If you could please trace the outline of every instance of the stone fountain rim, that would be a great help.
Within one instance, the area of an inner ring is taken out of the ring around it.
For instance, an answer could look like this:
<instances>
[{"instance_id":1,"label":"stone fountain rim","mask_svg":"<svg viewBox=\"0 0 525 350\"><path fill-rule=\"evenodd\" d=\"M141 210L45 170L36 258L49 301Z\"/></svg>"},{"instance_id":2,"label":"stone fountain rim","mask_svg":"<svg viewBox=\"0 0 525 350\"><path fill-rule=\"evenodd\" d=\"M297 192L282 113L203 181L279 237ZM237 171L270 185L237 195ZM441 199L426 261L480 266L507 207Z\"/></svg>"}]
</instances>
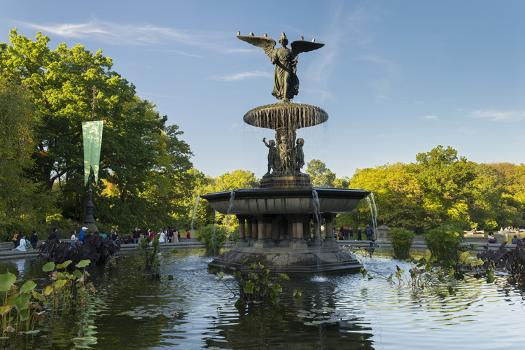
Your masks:
<instances>
[{"instance_id":1,"label":"stone fountain rim","mask_svg":"<svg viewBox=\"0 0 525 350\"><path fill-rule=\"evenodd\" d=\"M312 192L312 188L243 188L241 189L232 190L235 194L235 199L250 199L273 198L296 198L300 197L307 198L312 198ZM315 189L320 199L327 198L363 199L368 196L371 192L360 189L344 189L325 187L315 187ZM220 192L214 192L201 195L201 197L209 201L214 201L229 200L231 196L231 191L222 191Z\"/></svg>"}]
</instances>

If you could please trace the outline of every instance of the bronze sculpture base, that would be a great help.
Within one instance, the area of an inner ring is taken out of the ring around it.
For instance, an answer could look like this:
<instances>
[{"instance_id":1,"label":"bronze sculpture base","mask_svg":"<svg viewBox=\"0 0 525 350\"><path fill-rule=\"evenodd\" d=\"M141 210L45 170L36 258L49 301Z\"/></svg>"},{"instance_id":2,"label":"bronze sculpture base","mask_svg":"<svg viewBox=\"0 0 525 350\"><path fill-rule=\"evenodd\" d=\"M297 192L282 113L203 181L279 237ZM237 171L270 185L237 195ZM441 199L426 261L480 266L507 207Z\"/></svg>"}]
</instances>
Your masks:
<instances>
[{"instance_id":1,"label":"bronze sculpture base","mask_svg":"<svg viewBox=\"0 0 525 350\"><path fill-rule=\"evenodd\" d=\"M310 177L306 174L301 173L294 175L278 175L268 174L263 177L260 183L260 187L265 188L289 188L293 187L310 188L312 187Z\"/></svg>"}]
</instances>

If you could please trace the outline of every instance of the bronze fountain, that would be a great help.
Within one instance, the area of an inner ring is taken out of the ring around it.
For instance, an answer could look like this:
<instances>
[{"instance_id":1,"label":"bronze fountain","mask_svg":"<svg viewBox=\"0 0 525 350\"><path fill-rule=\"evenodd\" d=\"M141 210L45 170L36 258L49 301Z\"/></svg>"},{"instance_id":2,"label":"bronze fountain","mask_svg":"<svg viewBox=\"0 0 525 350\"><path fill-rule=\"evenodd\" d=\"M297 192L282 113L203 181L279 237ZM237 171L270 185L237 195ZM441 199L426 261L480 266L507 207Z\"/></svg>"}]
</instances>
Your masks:
<instances>
[{"instance_id":1,"label":"bronze fountain","mask_svg":"<svg viewBox=\"0 0 525 350\"><path fill-rule=\"evenodd\" d=\"M324 44L302 39L292 42L289 48L287 36L282 32L279 41L281 47L275 49L276 41L266 35L256 36L252 33L244 36L237 32L237 38L263 49L275 67L274 86L272 93L279 101L273 104L257 107L244 114L244 121L253 126L275 130L275 140L262 139L268 150L268 170L262 179L259 188L239 189L228 192L209 193L202 196L216 210L222 213L236 215L239 222L240 241L228 252L216 258L209 264L210 268L229 270L246 269L253 262L261 262L272 271L290 273L351 272L359 271L361 266L351 253L339 247L333 235L336 214L353 210L361 199L365 198L370 192L356 189L314 188L308 175L300 171L304 165L303 138L297 138L297 129L318 125L328 120L328 114L319 107L306 104L293 103L292 99L299 93L299 80L296 73L299 53L320 49Z\"/></svg>"}]
</instances>

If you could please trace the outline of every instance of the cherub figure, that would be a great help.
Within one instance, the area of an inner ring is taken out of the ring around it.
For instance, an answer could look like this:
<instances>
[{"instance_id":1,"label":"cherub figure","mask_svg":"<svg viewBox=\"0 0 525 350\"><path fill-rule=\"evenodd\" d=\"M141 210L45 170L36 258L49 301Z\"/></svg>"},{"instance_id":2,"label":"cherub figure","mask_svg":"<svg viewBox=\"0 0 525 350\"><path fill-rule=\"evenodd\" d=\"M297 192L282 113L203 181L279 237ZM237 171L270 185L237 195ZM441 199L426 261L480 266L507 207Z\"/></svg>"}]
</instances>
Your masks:
<instances>
[{"instance_id":1,"label":"cherub figure","mask_svg":"<svg viewBox=\"0 0 525 350\"><path fill-rule=\"evenodd\" d=\"M295 161L294 163L295 167L295 171L296 173L300 173L301 169L304 165L305 164L304 159L303 144L304 146L304 139L300 138L298 138L296 142L295 151Z\"/></svg>"},{"instance_id":2,"label":"cherub figure","mask_svg":"<svg viewBox=\"0 0 525 350\"><path fill-rule=\"evenodd\" d=\"M263 138L263 142L269 150L268 153L268 169L266 175L269 175L272 168L274 173L277 171L278 167L278 162L279 160L278 153L275 142L274 140L269 140L267 143L266 138Z\"/></svg>"},{"instance_id":3,"label":"cherub figure","mask_svg":"<svg viewBox=\"0 0 525 350\"><path fill-rule=\"evenodd\" d=\"M292 147L286 134L282 134L280 138L279 147L279 155L281 172L287 174L291 171L292 167L292 151L293 153Z\"/></svg>"}]
</instances>

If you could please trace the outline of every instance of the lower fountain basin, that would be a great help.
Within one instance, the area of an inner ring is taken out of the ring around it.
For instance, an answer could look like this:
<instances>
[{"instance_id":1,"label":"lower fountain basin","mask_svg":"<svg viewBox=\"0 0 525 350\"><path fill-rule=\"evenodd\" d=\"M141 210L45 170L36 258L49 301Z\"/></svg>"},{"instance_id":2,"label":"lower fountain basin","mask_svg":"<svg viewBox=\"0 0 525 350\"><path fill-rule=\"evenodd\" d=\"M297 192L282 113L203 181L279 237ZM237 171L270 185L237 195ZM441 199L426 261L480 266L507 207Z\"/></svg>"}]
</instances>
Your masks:
<instances>
[{"instance_id":1,"label":"lower fountain basin","mask_svg":"<svg viewBox=\"0 0 525 350\"><path fill-rule=\"evenodd\" d=\"M261 242L241 242L229 251L214 259L209 265L210 270L236 271L250 270L250 265L257 262L261 263L273 273L301 274L326 273L358 272L362 266L356 258L349 252L338 247L336 240L327 240L318 245L308 246L304 241L290 242L281 242L277 244L271 241Z\"/></svg>"},{"instance_id":2,"label":"lower fountain basin","mask_svg":"<svg viewBox=\"0 0 525 350\"><path fill-rule=\"evenodd\" d=\"M312 189L308 188L255 188L251 189L239 189L232 191L219 192L206 194L201 197L207 200L216 211L226 214L249 215L284 214L300 214L313 213L313 196ZM356 189L315 188L319 199L320 209L320 213L339 213L348 212L354 209L357 205L359 201L369 195L368 191Z\"/></svg>"}]
</instances>

